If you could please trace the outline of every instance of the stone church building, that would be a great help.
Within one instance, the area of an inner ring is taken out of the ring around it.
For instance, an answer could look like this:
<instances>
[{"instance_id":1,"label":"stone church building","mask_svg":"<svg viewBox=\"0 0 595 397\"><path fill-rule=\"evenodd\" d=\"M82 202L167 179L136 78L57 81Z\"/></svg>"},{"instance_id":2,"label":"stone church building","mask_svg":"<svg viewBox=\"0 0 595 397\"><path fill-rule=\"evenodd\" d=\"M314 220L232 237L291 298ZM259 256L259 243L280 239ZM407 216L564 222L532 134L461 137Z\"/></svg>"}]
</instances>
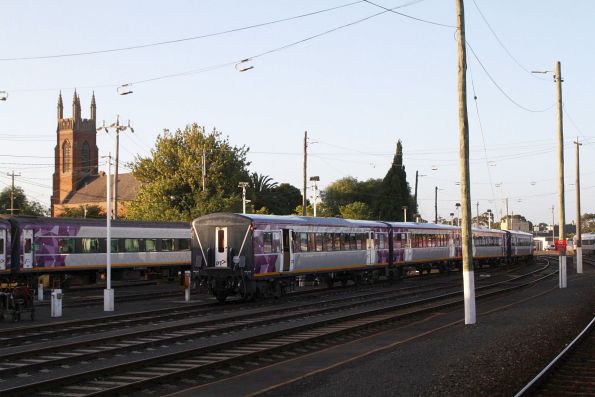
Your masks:
<instances>
[{"instance_id":1,"label":"stone church building","mask_svg":"<svg viewBox=\"0 0 595 397\"><path fill-rule=\"evenodd\" d=\"M58 98L57 113L57 143L54 150L55 154L55 168L53 176L53 193L51 199L51 216L61 216L67 208L85 209L91 206L100 207L105 213L107 188L105 172L98 173L99 150L96 144L97 124L96 101L93 93L90 108L90 115L88 119L82 118L80 98L75 89L72 104L72 118L65 118L61 93ZM132 174L120 174L118 178L118 217L125 215L127 204L134 199L138 191L139 184Z\"/></svg>"}]
</instances>

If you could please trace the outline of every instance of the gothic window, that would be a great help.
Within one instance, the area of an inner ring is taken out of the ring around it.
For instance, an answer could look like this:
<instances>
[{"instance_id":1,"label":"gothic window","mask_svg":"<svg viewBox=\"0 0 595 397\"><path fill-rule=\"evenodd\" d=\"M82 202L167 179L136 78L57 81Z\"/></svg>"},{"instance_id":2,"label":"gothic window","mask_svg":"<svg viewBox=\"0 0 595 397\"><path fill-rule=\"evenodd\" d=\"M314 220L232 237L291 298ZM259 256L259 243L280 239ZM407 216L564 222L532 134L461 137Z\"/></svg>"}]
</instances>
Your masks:
<instances>
[{"instance_id":1,"label":"gothic window","mask_svg":"<svg viewBox=\"0 0 595 397\"><path fill-rule=\"evenodd\" d=\"M71 146L70 142L68 140L64 141L64 142L62 146L62 162L63 172L70 172L71 170L72 161L71 156Z\"/></svg>"},{"instance_id":2,"label":"gothic window","mask_svg":"<svg viewBox=\"0 0 595 397\"><path fill-rule=\"evenodd\" d=\"M85 141L82 146L81 161L82 169L84 173L88 173L90 169L90 151L88 143Z\"/></svg>"}]
</instances>

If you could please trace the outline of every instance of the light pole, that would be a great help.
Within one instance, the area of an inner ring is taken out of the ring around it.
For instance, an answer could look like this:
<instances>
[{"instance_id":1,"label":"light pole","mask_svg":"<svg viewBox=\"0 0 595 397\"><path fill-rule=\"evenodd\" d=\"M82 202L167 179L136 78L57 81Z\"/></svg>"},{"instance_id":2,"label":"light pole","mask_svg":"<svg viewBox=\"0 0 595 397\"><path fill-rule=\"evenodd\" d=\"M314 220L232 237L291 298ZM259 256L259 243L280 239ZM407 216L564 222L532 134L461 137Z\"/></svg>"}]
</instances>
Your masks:
<instances>
[{"instance_id":1,"label":"light pole","mask_svg":"<svg viewBox=\"0 0 595 397\"><path fill-rule=\"evenodd\" d=\"M454 220L453 222L454 218L454 213L451 212L450 215L451 221L450 223L452 227L454 222Z\"/></svg>"},{"instance_id":2,"label":"light pole","mask_svg":"<svg viewBox=\"0 0 595 397\"><path fill-rule=\"evenodd\" d=\"M309 179L312 184L312 189L313 209L313 216L316 217L317 215L317 205L318 191L317 184L320 180L319 176L311 176Z\"/></svg>"},{"instance_id":3,"label":"light pole","mask_svg":"<svg viewBox=\"0 0 595 397\"><path fill-rule=\"evenodd\" d=\"M491 209L487 209L488 219L488 228L491 229L492 213Z\"/></svg>"},{"instance_id":4,"label":"light pole","mask_svg":"<svg viewBox=\"0 0 595 397\"><path fill-rule=\"evenodd\" d=\"M418 204L417 197L419 196L417 195L418 189L418 178L421 177L428 176L424 174L419 174L417 170L416 171L415 185L414 196L414 200L416 208L417 208Z\"/></svg>"},{"instance_id":5,"label":"light pole","mask_svg":"<svg viewBox=\"0 0 595 397\"><path fill-rule=\"evenodd\" d=\"M115 167L114 190L114 212L113 216L115 220L118 218L118 187L119 165L119 134L124 131L129 130L134 134L134 130L131 126L129 120L127 125L119 125L119 116L118 114L116 122L106 127L104 120L102 127L97 128L97 132L103 130L107 133L109 133L109 129L113 129L116 134L116 146ZM129 92L121 95L125 95L131 93L132 91Z\"/></svg>"},{"instance_id":6,"label":"light pole","mask_svg":"<svg viewBox=\"0 0 595 397\"><path fill-rule=\"evenodd\" d=\"M107 193L106 210L106 270L107 274L106 285L106 289L104 289L104 311L114 311L114 291L111 287L111 213L111 153L109 153L107 157L107 174L106 189Z\"/></svg>"},{"instance_id":7,"label":"light pole","mask_svg":"<svg viewBox=\"0 0 595 397\"><path fill-rule=\"evenodd\" d=\"M404 222L407 222L407 206L402 206L402 207L404 214Z\"/></svg>"},{"instance_id":8,"label":"light pole","mask_svg":"<svg viewBox=\"0 0 595 397\"><path fill-rule=\"evenodd\" d=\"M456 203L455 206L456 206L457 218L457 226L461 226L460 211L461 204L460 203Z\"/></svg>"},{"instance_id":9,"label":"light pole","mask_svg":"<svg viewBox=\"0 0 595 397\"><path fill-rule=\"evenodd\" d=\"M247 182L239 182L239 183L238 187L242 188L242 196L243 210L243 214L246 214L246 203L250 201L251 200L246 200L246 188L248 187L249 183Z\"/></svg>"}]
</instances>

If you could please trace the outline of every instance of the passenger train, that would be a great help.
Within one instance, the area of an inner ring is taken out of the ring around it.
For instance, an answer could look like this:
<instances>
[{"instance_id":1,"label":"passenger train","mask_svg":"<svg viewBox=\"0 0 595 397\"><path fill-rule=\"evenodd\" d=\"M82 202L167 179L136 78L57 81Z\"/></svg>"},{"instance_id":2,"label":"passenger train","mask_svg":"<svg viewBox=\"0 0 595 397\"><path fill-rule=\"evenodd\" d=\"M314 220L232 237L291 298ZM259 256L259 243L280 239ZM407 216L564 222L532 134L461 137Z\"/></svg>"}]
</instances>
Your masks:
<instances>
[{"instance_id":1,"label":"passenger train","mask_svg":"<svg viewBox=\"0 0 595 397\"><path fill-rule=\"evenodd\" d=\"M7 281L17 281L32 284L35 278L46 277L51 285L61 284L68 278L79 277L81 282L95 282L104 275L106 268L106 220L98 219L23 217L0 218L0 279ZM174 275L179 271L190 269L190 224L182 222L113 221L111 232L111 259L115 279L128 273L132 275L151 271Z\"/></svg>"},{"instance_id":2,"label":"passenger train","mask_svg":"<svg viewBox=\"0 0 595 397\"><path fill-rule=\"evenodd\" d=\"M245 299L260 296L278 296L300 276L315 276L331 286L334 282L352 280L356 282L381 277L398 278L411 269L429 272L434 268L446 271L460 267L462 251L460 227L439 224L390 222L294 216L216 213L195 219L192 223L192 255L193 269L197 269L201 280L219 301L223 301L229 296L238 294ZM477 265L511 262L530 258L533 253L532 235L528 233L478 228L473 230L473 258Z\"/></svg>"},{"instance_id":3,"label":"passenger train","mask_svg":"<svg viewBox=\"0 0 595 397\"><path fill-rule=\"evenodd\" d=\"M581 243L583 254L594 254L595 252L595 233L584 233L586 234L581 234L582 238Z\"/></svg>"}]
</instances>

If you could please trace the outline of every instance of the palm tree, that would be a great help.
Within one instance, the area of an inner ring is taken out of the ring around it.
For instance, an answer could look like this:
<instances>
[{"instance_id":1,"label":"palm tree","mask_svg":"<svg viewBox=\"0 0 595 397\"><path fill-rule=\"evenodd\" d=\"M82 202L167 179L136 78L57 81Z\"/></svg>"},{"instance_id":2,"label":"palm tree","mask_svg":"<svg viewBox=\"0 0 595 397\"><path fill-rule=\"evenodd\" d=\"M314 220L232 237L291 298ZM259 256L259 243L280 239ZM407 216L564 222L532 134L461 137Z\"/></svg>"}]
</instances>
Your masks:
<instances>
[{"instance_id":1,"label":"palm tree","mask_svg":"<svg viewBox=\"0 0 595 397\"><path fill-rule=\"evenodd\" d=\"M251 199L255 210L258 210L265 206L265 196L274 188L278 186L278 183L273 181L271 177L267 175L257 174L259 173L255 172L250 175L249 188Z\"/></svg>"}]
</instances>

